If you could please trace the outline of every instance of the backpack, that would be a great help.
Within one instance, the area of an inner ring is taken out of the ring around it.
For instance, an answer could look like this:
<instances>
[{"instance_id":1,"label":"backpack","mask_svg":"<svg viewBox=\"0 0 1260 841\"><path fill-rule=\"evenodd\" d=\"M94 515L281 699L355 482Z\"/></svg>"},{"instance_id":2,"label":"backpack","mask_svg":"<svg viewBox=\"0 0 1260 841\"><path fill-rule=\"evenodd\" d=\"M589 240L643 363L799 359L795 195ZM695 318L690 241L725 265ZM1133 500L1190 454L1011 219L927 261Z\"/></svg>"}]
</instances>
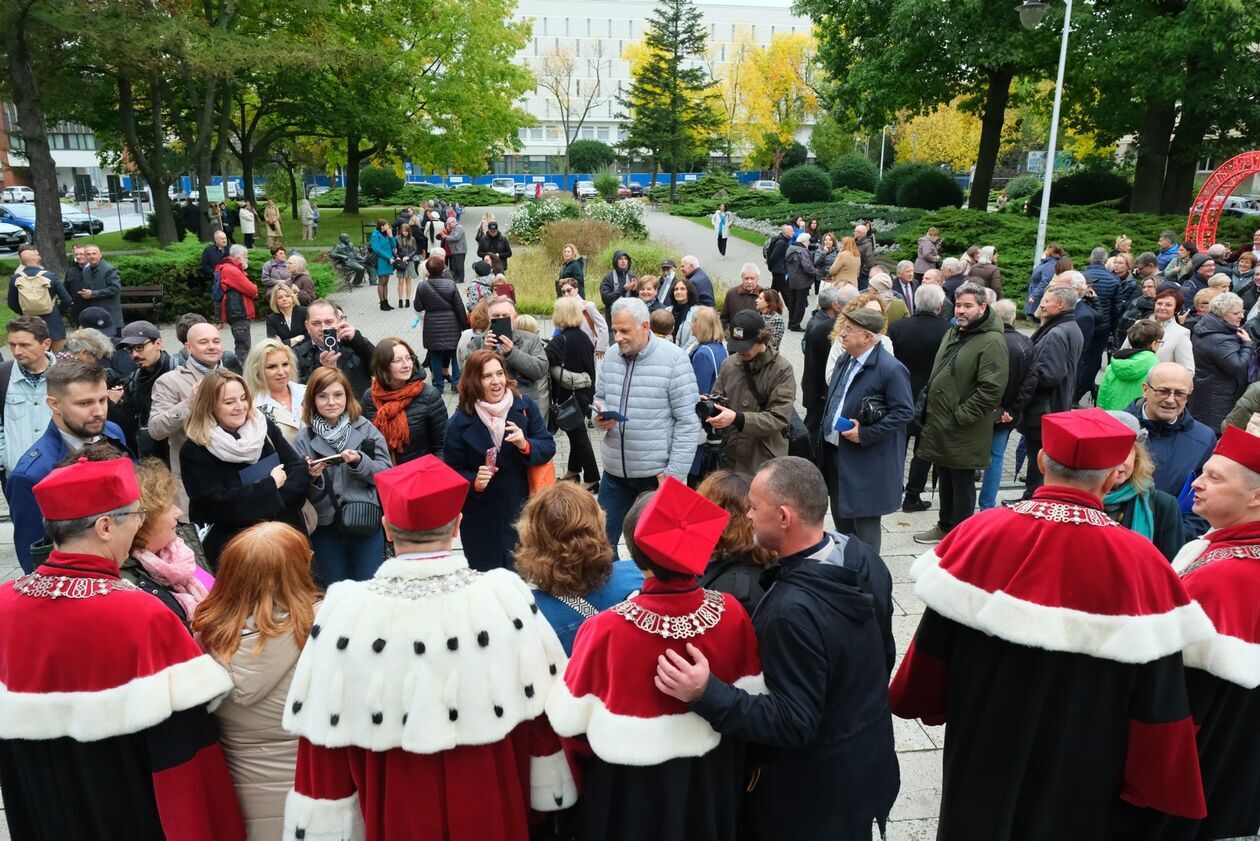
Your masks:
<instances>
[{"instance_id":1,"label":"backpack","mask_svg":"<svg viewBox=\"0 0 1260 841\"><path fill-rule=\"evenodd\" d=\"M766 240L763 246L762 250L763 260L768 260L771 244L774 238L773 236Z\"/></svg>"},{"instance_id":2,"label":"backpack","mask_svg":"<svg viewBox=\"0 0 1260 841\"><path fill-rule=\"evenodd\" d=\"M511 299L515 304L516 300L515 293L513 284L505 282L493 284L492 291L495 296L505 296Z\"/></svg>"},{"instance_id":3,"label":"backpack","mask_svg":"<svg viewBox=\"0 0 1260 841\"><path fill-rule=\"evenodd\" d=\"M221 277L221 268L216 268L213 275L211 294L212 300L217 309L223 303L224 293Z\"/></svg>"},{"instance_id":4,"label":"backpack","mask_svg":"<svg viewBox=\"0 0 1260 841\"><path fill-rule=\"evenodd\" d=\"M51 279L45 271L41 269L36 275L28 275L20 270L14 274L13 281L17 288L19 309L23 315L38 316L48 315L53 312L54 306L51 294Z\"/></svg>"}]
</instances>

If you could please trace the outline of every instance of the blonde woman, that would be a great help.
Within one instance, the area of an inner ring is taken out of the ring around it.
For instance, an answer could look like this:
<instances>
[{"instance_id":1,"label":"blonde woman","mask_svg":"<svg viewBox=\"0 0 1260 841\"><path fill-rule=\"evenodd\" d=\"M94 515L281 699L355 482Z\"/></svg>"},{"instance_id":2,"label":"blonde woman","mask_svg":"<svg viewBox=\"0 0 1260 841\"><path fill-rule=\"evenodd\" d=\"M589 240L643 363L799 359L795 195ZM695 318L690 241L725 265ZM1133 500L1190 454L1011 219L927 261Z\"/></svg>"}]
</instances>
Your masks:
<instances>
[{"instance_id":1,"label":"blonde woman","mask_svg":"<svg viewBox=\"0 0 1260 841\"><path fill-rule=\"evenodd\" d=\"M583 419L589 415L594 393L596 370L594 345L584 329L584 314L581 299L575 296L558 298L554 304L552 321L555 331L546 349L551 378L549 428L553 431L563 428L569 439L570 450L566 480L581 481L584 474L587 490L597 491L600 477L591 442L584 423L579 420L573 428L559 427L556 408L573 399Z\"/></svg>"},{"instance_id":2,"label":"blonde woman","mask_svg":"<svg viewBox=\"0 0 1260 841\"><path fill-rule=\"evenodd\" d=\"M298 304L298 292L290 285L281 283L272 288L269 301L271 311L266 318L266 335L270 338L276 338L291 347L295 347L308 339L305 323L307 315L306 307Z\"/></svg>"},{"instance_id":3,"label":"blonde woman","mask_svg":"<svg viewBox=\"0 0 1260 841\"><path fill-rule=\"evenodd\" d=\"M244 378L251 391L256 407L279 428L285 439L292 444L303 426L302 407L306 388L295 379L298 368L296 357L290 347L276 338L267 338L253 346L244 365Z\"/></svg>"},{"instance_id":4,"label":"blonde woman","mask_svg":"<svg viewBox=\"0 0 1260 841\"><path fill-rule=\"evenodd\" d=\"M294 254L285 261L289 276L286 282L293 287L296 292L299 306L305 307L318 297L309 270L306 258L300 254Z\"/></svg>"},{"instance_id":5,"label":"blonde woman","mask_svg":"<svg viewBox=\"0 0 1260 841\"><path fill-rule=\"evenodd\" d=\"M838 251L828 271L829 281L838 286L846 284L857 285L859 272L861 267L861 256L854 237L846 236L841 239Z\"/></svg>"},{"instance_id":6,"label":"blonde woman","mask_svg":"<svg viewBox=\"0 0 1260 841\"><path fill-rule=\"evenodd\" d=\"M593 342L597 361L602 359L607 349L608 343L608 326L602 311L592 302L584 299L577 280L570 277L559 281L559 297L573 297L578 299L582 305L583 315L582 329Z\"/></svg>"}]
</instances>

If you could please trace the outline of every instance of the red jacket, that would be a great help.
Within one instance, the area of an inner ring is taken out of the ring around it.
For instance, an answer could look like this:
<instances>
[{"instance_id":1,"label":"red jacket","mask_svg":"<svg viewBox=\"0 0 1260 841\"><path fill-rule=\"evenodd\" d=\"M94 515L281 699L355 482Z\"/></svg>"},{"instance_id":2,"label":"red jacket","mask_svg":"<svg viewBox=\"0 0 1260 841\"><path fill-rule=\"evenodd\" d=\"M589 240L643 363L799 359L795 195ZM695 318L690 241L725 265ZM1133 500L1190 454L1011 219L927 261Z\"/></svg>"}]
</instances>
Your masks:
<instances>
[{"instance_id":1,"label":"red jacket","mask_svg":"<svg viewBox=\"0 0 1260 841\"><path fill-rule=\"evenodd\" d=\"M254 299L258 297L258 288L233 259L227 258L221 262L217 268L223 293L223 297L219 306L219 320L223 322L242 317L253 319L255 315Z\"/></svg>"}]
</instances>

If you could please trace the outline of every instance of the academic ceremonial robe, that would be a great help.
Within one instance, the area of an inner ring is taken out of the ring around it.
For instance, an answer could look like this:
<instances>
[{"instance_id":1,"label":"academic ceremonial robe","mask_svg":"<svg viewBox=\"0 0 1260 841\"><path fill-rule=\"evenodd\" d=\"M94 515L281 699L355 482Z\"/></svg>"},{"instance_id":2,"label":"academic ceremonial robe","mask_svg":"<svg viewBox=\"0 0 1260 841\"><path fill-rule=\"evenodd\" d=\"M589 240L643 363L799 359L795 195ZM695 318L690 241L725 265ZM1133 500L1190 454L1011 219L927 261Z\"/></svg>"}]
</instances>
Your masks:
<instances>
[{"instance_id":1,"label":"academic ceremonial robe","mask_svg":"<svg viewBox=\"0 0 1260 841\"><path fill-rule=\"evenodd\" d=\"M1212 638L1187 648L1184 653L1190 701L1198 731L1197 741L1208 815L1201 822L1169 819L1169 830L1160 839L1212 839L1251 836L1260 832L1260 597L1260 522L1250 522L1214 531L1186 545L1173 562L1189 595L1201 605L1215 626Z\"/></svg>"},{"instance_id":2,"label":"academic ceremonial robe","mask_svg":"<svg viewBox=\"0 0 1260 841\"><path fill-rule=\"evenodd\" d=\"M928 607L890 690L894 714L946 726L943 787L938 836L939 841L1045 841L1155 838L1150 827L1167 815L1202 819L1205 809L1181 651L1210 637L1212 627L1201 607L1190 600L1170 566L1149 541L1109 520L1095 496L1071 489L1046 486L1028 501L970 518L914 564L915 591Z\"/></svg>"},{"instance_id":3,"label":"academic ceremonial robe","mask_svg":"<svg viewBox=\"0 0 1260 841\"><path fill-rule=\"evenodd\" d=\"M160 601L119 578L117 563L106 558L56 551L32 573L0 587L0 785L10 832L15 841L167 841L241 841L245 836L243 820L207 704L232 690L230 675L200 649L173 612Z\"/></svg>"},{"instance_id":4,"label":"academic ceremonial robe","mask_svg":"<svg viewBox=\"0 0 1260 841\"><path fill-rule=\"evenodd\" d=\"M500 569L484 573L469 569L464 556L440 553L399 556L380 565L374 578L365 582L344 581L329 587L294 674L282 724L300 737L294 789L286 802L284 839L365 839L369 841L527 841L531 811L559 810L576 803L577 791L560 743L543 714L544 700L566 663L562 646L535 603L529 588L512 572Z\"/></svg>"},{"instance_id":5,"label":"academic ceremonial robe","mask_svg":"<svg viewBox=\"0 0 1260 841\"><path fill-rule=\"evenodd\" d=\"M557 684L547 702L548 718L561 736L585 735L591 756L583 765L578 837L584 841L636 839L659 841L729 841L740 836L740 807L746 784L743 742L720 736L704 719L655 687L657 660L668 648L687 656L687 642L701 649L716 677L751 692L764 693L755 632L745 610L733 596L699 588L693 579L667 582L648 577L640 594L585 621L578 631L563 681Z\"/></svg>"}]
</instances>

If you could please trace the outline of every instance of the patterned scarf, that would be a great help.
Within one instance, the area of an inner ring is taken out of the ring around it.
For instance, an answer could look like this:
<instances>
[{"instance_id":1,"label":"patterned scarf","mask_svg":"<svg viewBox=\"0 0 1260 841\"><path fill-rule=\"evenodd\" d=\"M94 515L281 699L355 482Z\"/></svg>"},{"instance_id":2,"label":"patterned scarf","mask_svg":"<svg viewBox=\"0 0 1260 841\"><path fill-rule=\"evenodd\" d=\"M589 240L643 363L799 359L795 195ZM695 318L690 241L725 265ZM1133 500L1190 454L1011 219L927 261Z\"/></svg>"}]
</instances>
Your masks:
<instances>
[{"instance_id":1,"label":"patterned scarf","mask_svg":"<svg viewBox=\"0 0 1260 841\"><path fill-rule=\"evenodd\" d=\"M377 379L373 379L371 393L376 412L372 423L382 433L392 453L399 453L409 444L410 438L409 424L406 415L406 409L421 392L425 384L424 380L420 379L413 380L399 389L391 390L384 388Z\"/></svg>"},{"instance_id":2,"label":"patterned scarf","mask_svg":"<svg viewBox=\"0 0 1260 841\"><path fill-rule=\"evenodd\" d=\"M331 425L323 416L313 413L311 427L314 432L326 441L335 452L342 452L345 448L350 432L350 422L348 413L343 413L335 425Z\"/></svg>"}]
</instances>

